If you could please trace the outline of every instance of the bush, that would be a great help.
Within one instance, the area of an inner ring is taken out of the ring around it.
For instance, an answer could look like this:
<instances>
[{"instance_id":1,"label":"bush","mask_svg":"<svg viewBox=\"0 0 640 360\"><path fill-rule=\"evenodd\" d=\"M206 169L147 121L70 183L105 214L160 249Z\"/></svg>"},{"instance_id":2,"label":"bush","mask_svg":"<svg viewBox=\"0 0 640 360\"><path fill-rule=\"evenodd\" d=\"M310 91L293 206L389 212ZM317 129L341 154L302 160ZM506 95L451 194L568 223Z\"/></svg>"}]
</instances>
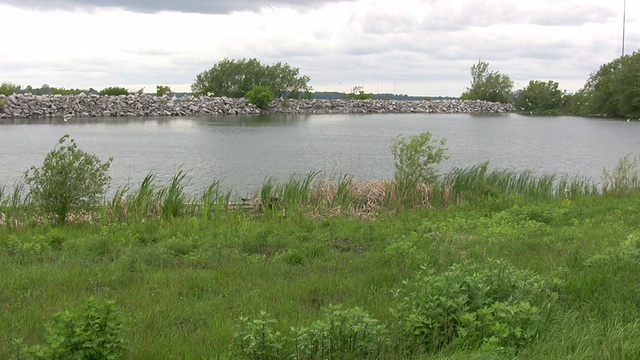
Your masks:
<instances>
[{"instance_id":1,"label":"bush","mask_svg":"<svg viewBox=\"0 0 640 360\"><path fill-rule=\"evenodd\" d=\"M31 355L34 359L50 360L75 359L120 359L126 350L122 333L122 325L113 302L91 299L82 308L72 311L65 311L54 315L53 322L47 328L45 344L36 346L26 350L27 354Z\"/></svg>"},{"instance_id":2,"label":"bush","mask_svg":"<svg viewBox=\"0 0 640 360\"><path fill-rule=\"evenodd\" d=\"M273 92L267 87L256 85L254 85L250 91L246 95L247 101L255 105L261 109L266 109L269 105L275 98Z\"/></svg>"},{"instance_id":3,"label":"bush","mask_svg":"<svg viewBox=\"0 0 640 360\"><path fill-rule=\"evenodd\" d=\"M406 287L396 292L397 304L393 311L407 348L412 351L435 352L451 344L459 346L476 348L483 345L519 348L535 338L543 315L541 308L556 298L551 283L532 273L517 269L501 261L493 261L485 266L462 264L453 266L445 273L438 275L432 273L420 274L416 279L406 282Z\"/></svg>"},{"instance_id":4,"label":"bush","mask_svg":"<svg viewBox=\"0 0 640 360\"><path fill-rule=\"evenodd\" d=\"M0 84L0 94L9 95L16 94L21 92L21 86L8 82L4 82Z\"/></svg>"},{"instance_id":5,"label":"bush","mask_svg":"<svg viewBox=\"0 0 640 360\"><path fill-rule=\"evenodd\" d=\"M107 95L113 96L122 95L129 95L130 93L126 88L122 87L109 87L105 88L98 93L102 96Z\"/></svg>"},{"instance_id":6,"label":"bush","mask_svg":"<svg viewBox=\"0 0 640 360\"><path fill-rule=\"evenodd\" d=\"M87 210L98 204L102 197L110 180L108 173L112 159L103 162L95 155L80 150L74 140L67 134L60 138L56 147L45 157L42 167L38 168L33 166L25 172L25 183L30 187L29 196L35 202L39 209L45 215L53 214L59 224L63 224L69 211L73 208L80 210Z\"/></svg>"},{"instance_id":7,"label":"bush","mask_svg":"<svg viewBox=\"0 0 640 360\"><path fill-rule=\"evenodd\" d=\"M163 97L161 96L167 95L167 96L171 94L171 88L168 86L163 86L160 85L156 86L156 95L159 97Z\"/></svg>"},{"instance_id":8,"label":"bush","mask_svg":"<svg viewBox=\"0 0 640 360\"><path fill-rule=\"evenodd\" d=\"M420 184L434 184L438 179L438 175L434 166L448 158L445 154L446 148L443 146L447 143L445 138L438 141L434 139L432 132L426 132L407 138L402 135L397 136L392 142L391 149L395 162L395 169L394 178L397 184L402 188L407 189L414 188Z\"/></svg>"}]
</instances>

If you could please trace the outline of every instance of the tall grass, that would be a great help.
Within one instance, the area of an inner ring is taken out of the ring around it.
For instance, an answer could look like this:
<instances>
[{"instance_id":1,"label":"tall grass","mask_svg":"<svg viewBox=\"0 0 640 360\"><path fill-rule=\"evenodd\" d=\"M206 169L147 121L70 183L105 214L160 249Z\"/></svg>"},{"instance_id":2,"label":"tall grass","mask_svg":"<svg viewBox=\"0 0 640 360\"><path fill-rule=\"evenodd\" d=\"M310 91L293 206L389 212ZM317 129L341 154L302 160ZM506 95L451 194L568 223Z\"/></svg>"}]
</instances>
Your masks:
<instances>
[{"instance_id":1,"label":"tall grass","mask_svg":"<svg viewBox=\"0 0 640 360\"><path fill-rule=\"evenodd\" d=\"M160 206L161 212L161 216L166 219L174 218L183 214L187 205L187 195L184 189L186 185L185 178L187 174L181 170L173 176L168 186L159 190L157 196Z\"/></svg>"},{"instance_id":2,"label":"tall grass","mask_svg":"<svg viewBox=\"0 0 640 360\"><path fill-rule=\"evenodd\" d=\"M199 207L196 206L196 212L204 219L210 219L213 215L218 214L229 209L230 202L232 197L232 193L230 190L225 192L221 189L221 180L214 180L199 197L195 197L192 202L195 204L199 205Z\"/></svg>"}]
</instances>

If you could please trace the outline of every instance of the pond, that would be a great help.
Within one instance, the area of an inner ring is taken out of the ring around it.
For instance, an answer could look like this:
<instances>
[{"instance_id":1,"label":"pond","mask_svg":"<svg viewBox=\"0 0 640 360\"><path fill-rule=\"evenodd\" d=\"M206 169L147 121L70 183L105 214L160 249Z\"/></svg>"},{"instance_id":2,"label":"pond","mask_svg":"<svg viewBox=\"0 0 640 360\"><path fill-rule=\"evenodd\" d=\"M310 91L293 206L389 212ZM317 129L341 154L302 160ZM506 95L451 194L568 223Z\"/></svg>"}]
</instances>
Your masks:
<instances>
[{"instance_id":1,"label":"pond","mask_svg":"<svg viewBox=\"0 0 640 360\"><path fill-rule=\"evenodd\" d=\"M473 165L489 160L492 167L530 169L540 173L580 175L599 181L604 167L612 169L624 155L638 152L640 140L640 121L611 120L575 117L531 117L514 114L484 115L460 114L390 114L342 115L285 115L242 117L237 116L223 117L73 118L66 122L60 119L40 120L1 120L0 125L0 187L12 188L14 183L32 165L39 166L61 136L69 133L82 149L105 159L112 156L112 189L128 184L136 185L150 172L158 174L157 183L163 186L179 170L187 171L189 180L187 188L192 193L200 192L215 180L222 181L223 186L241 195L255 192L267 177L285 180L293 175L317 171L327 176L351 175L358 179L392 179L394 168L390 144L398 134L413 135L429 130L437 138L446 138L449 158L440 168L444 173L453 166Z\"/></svg>"}]
</instances>

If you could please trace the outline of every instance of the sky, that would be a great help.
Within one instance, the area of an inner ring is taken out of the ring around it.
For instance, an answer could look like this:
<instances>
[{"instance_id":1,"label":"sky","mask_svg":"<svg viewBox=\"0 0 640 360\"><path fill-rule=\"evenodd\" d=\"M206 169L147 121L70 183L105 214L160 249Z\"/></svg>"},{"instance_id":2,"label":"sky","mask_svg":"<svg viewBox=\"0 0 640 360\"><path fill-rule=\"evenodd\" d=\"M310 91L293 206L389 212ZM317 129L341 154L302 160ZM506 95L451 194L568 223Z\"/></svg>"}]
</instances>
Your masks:
<instances>
[{"instance_id":1,"label":"sky","mask_svg":"<svg viewBox=\"0 0 640 360\"><path fill-rule=\"evenodd\" d=\"M470 67L480 60L487 61L491 69L510 76L518 90L532 80L555 80L566 91L573 92L581 88L592 72L621 55L624 0L355 0L351 1L285 0L0 0L0 35L0 80L35 88L45 84L56 87L101 89L108 86L123 86L133 91L145 87L145 92L154 92L157 85L170 86L173 91L188 91L196 76L222 59L256 58L266 65L280 61L300 69L300 73L310 76L313 90L349 92L354 86L364 86L365 92L406 94L420 96L459 96L470 84ZM625 54L640 50L640 1L628 0L626 4Z\"/></svg>"}]
</instances>

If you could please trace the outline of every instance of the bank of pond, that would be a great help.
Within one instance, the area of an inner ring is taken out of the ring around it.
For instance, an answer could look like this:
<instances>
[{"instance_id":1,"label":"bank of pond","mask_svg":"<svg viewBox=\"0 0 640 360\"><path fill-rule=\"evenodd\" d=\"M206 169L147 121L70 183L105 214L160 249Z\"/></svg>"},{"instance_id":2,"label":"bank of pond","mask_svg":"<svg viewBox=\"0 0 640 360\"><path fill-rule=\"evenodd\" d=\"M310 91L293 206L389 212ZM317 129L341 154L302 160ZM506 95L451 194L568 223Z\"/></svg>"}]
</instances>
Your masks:
<instances>
[{"instance_id":1,"label":"bank of pond","mask_svg":"<svg viewBox=\"0 0 640 360\"><path fill-rule=\"evenodd\" d=\"M65 224L56 223L36 212L21 187L3 191L0 201L3 223L0 227L0 308L0 359L112 358L131 359L167 358L292 359L459 359L638 358L640 354L640 290L635 279L640 266L640 196L636 162L628 156L596 184L589 180L539 175L529 171L491 169L487 163L453 170L433 185L408 186L392 181L359 182L348 176L326 177L314 172L282 183L268 177L251 198L239 198L215 182L201 194L190 196L183 190L187 175L179 172L166 187L157 185L150 174L138 188L121 188L99 208L69 213Z\"/></svg>"}]
</instances>

